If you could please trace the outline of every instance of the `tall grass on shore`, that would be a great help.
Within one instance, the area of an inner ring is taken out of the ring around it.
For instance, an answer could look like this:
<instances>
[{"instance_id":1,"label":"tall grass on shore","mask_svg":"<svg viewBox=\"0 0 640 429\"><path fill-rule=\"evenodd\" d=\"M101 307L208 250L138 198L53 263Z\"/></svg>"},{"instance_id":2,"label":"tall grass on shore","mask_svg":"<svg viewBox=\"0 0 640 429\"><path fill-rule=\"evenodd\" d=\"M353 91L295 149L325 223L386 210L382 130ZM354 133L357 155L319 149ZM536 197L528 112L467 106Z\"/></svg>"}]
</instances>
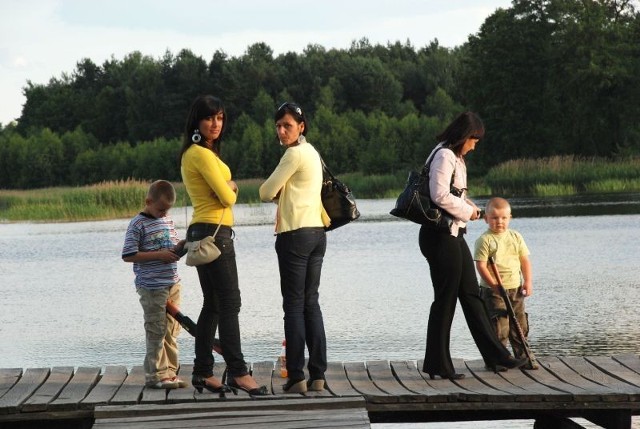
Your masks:
<instances>
[{"instance_id":1,"label":"tall grass on shore","mask_svg":"<svg viewBox=\"0 0 640 429\"><path fill-rule=\"evenodd\" d=\"M631 158L616 160L600 158L581 158L573 156L556 156L542 159L525 159L508 161L491 169L485 178L485 182L491 189L492 193L506 196L515 195L556 196L567 195L585 192L589 193L606 192L635 192L640 191L640 158Z\"/></svg>"}]
</instances>

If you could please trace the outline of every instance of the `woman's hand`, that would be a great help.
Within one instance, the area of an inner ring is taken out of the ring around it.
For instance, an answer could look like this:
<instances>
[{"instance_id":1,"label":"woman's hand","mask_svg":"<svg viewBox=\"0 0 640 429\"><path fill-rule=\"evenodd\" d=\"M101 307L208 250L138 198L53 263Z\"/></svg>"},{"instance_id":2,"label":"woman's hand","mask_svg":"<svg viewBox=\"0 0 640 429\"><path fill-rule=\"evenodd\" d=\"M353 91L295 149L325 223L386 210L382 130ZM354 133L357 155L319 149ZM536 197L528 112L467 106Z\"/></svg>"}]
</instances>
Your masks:
<instances>
[{"instance_id":1,"label":"woman's hand","mask_svg":"<svg viewBox=\"0 0 640 429\"><path fill-rule=\"evenodd\" d=\"M238 187L235 181L231 180L230 179L227 183L233 192L238 193Z\"/></svg>"}]
</instances>

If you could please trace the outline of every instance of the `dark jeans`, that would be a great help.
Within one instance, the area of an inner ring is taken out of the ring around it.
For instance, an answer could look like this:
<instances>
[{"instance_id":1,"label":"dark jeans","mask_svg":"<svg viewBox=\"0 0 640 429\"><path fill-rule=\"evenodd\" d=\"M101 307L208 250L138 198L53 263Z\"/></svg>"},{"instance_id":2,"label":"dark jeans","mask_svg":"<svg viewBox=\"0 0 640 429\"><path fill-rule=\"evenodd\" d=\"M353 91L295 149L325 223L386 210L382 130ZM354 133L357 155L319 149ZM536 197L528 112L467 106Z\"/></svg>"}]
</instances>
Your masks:
<instances>
[{"instance_id":1,"label":"dark jeans","mask_svg":"<svg viewBox=\"0 0 640 429\"><path fill-rule=\"evenodd\" d=\"M459 299L467 325L478 348L486 364L492 366L508 357L510 353L499 341L490 322L486 307L480 295L473 259L462 232L456 237L451 236L448 231L441 231L422 225L419 236L419 245L422 253L428 261L434 292L434 300L430 309L423 371L436 374L450 374L455 371L450 354L450 332L458 298Z\"/></svg>"},{"instance_id":2,"label":"dark jeans","mask_svg":"<svg viewBox=\"0 0 640 429\"><path fill-rule=\"evenodd\" d=\"M308 367L310 380L323 379L327 368L326 339L322 314L319 303L319 288L322 264L326 248L326 236L323 228L302 228L292 231L278 234L275 246L278 257L283 302L288 378L292 380L304 380L305 343L309 352L309 360Z\"/></svg>"},{"instance_id":3,"label":"dark jeans","mask_svg":"<svg viewBox=\"0 0 640 429\"><path fill-rule=\"evenodd\" d=\"M235 377L247 374L248 370L241 348L240 332L238 317L241 305L241 298L239 288L234 246L232 236L233 232L230 227L222 226L215 238L215 242L221 252L220 256L210 263L196 267L203 295L203 305L197 323L197 331L195 341L195 354L193 374L209 377L213 374L213 368L214 360L212 352L213 340L218 328L223 357L230 375ZM212 235L217 225L213 224L196 223L189 227L187 233L187 241L197 241L207 235Z\"/></svg>"}]
</instances>

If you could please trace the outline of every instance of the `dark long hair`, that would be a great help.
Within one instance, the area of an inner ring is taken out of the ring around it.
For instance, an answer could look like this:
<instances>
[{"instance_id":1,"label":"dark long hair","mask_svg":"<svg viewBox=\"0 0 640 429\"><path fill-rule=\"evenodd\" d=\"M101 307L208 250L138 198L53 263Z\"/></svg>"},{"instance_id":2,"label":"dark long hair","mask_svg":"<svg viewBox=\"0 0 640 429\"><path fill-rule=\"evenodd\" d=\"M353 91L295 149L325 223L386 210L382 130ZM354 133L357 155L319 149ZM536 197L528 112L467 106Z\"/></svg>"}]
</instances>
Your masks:
<instances>
[{"instance_id":1,"label":"dark long hair","mask_svg":"<svg viewBox=\"0 0 640 429\"><path fill-rule=\"evenodd\" d=\"M444 142L444 147L450 148L455 154L459 155L463 145L468 138L475 138L480 139L484 137L485 130L483 122L479 116L476 113L467 111L460 114L451 122L443 132L436 137L438 142Z\"/></svg>"},{"instance_id":2,"label":"dark long hair","mask_svg":"<svg viewBox=\"0 0 640 429\"><path fill-rule=\"evenodd\" d=\"M203 139L197 143L192 142L192 137L194 130L199 129L199 123L202 119L223 113L224 117L221 132L218 138L212 142L212 146L211 150L218 155L220 155L220 149L221 141L226 125L226 114L224 106L222 102L219 98L209 95L201 95L196 98L192 104L189 113L187 117L183 134L183 141L179 159L179 163L182 158L182 156L191 145L196 144L206 148L207 147Z\"/></svg>"}]
</instances>

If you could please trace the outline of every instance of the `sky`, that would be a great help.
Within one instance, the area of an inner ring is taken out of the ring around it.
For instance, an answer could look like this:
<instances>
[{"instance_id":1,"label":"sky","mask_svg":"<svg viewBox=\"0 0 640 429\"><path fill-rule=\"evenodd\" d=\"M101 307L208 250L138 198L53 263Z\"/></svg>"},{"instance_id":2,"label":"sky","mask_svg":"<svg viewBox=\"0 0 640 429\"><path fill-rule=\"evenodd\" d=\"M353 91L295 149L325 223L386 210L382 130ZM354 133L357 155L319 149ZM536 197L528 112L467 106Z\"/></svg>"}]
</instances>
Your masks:
<instances>
[{"instance_id":1,"label":"sky","mask_svg":"<svg viewBox=\"0 0 640 429\"><path fill-rule=\"evenodd\" d=\"M511 0L361 0L357 1L329 0L260 1L256 0L108 0L97 2L90 0L3 0L0 4L0 124L6 125L20 117L25 100L23 89L29 81L35 84L47 84L50 79L72 74L80 60L89 57L97 66L112 58L120 60L134 50L158 59L167 51L176 54L182 49L188 49L208 62L216 51L222 51L232 57L242 56L253 43L265 42L273 51L275 56L291 51L300 53L311 43L330 49L348 49L353 41L367 38L372 45L409 41L417 50L437 39L441 46L454 47L465 43L469 35L477 33L485 19L498 8L510 8Z\"/></svg>"}]
</instances>

